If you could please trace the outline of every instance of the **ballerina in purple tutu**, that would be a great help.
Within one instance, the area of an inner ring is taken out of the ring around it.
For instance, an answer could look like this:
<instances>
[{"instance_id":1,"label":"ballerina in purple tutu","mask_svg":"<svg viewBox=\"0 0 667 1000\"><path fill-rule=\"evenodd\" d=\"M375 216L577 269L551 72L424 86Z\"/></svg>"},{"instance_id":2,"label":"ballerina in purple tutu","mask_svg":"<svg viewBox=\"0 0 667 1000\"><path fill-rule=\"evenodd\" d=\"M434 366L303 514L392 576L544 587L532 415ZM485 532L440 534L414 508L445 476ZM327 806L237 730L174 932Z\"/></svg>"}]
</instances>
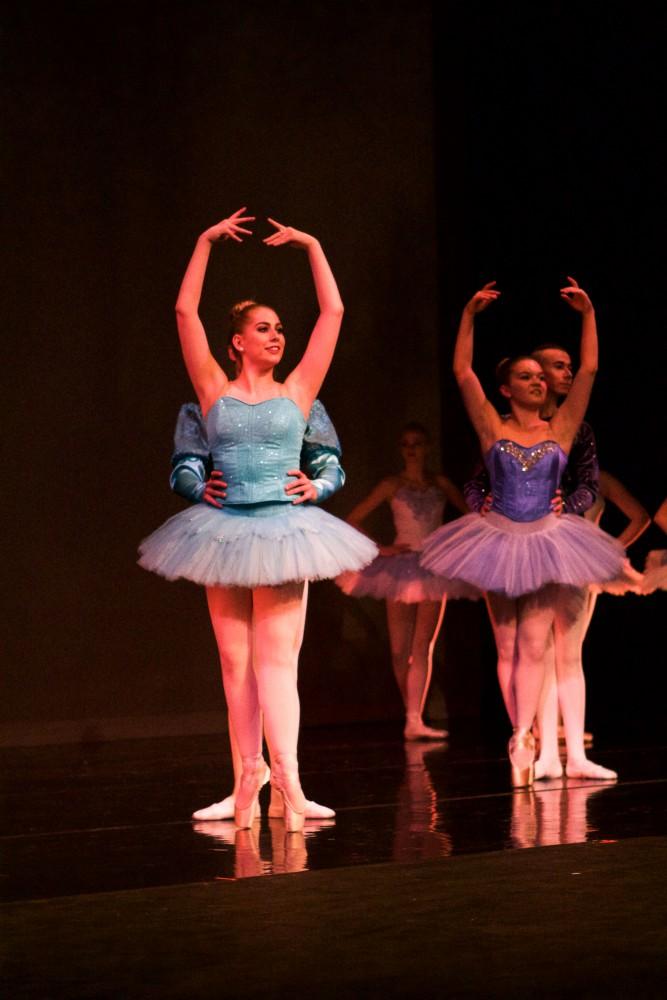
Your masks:
<instances>
[{"instance_id":1,"label":"ballerina in purple tutu","mask_svg":"<svg viewBox=\"0 0 667 1000\"><path fill-rule=\"evenodd\" d=\"M503 361L498 372L501 394L507 399L511 412L504 421L487 398L472 366L475 316L497 300L500 294L492 281L474 295L463 311L454 352L454 372L469 416L477 432L491 482L492 504L487 515L470 514L435 531L425 542L421 562L428 570L447 579L460 580L486 591L499 655L506 659L511 645L512 681L506 702L513 730L509 745L513 785L522 786L533 782L535 747L532 730L543 682L547 649L557 608L572 588L615 579L623 570L624 550L620 544L592 523L573 514L557 515L552 506L578 428L586 411L597 369L598 349L595 313L587 293L570 277L569 284L560 291L562 300L582 315L580 365L567 398L548 420L541 417L546 395L545 376L539 363L529 355Z\"/></svg>"},{"instance_id":2,"label":"ballerina in purple tutu","mask_svg":"<svg viewBox=\"0 0 667 1000\"><path fill-rule=\"evenodd\" d=\"M357 597L367 596L385 600L393 670L406 711L405 740L442 739L448 735L446 730L432 728L423 722L423 712L431 679L433 652L445 611L446 595L443 581L419 565L419 553L424 539L442 523L443 511L447 500L463 514L468 511L463 494L447 477L428 471L427 464L430 443L428 431L419 422L405 424L400 436L400 447L403 463L402 473L385 478L351 512L347 522L358 528L373 511L386 501L390 506L396 534L393 544L379 547L380 555L364 570L344 574L337 581L346 594Z\"/></svg>"}]
</instances>

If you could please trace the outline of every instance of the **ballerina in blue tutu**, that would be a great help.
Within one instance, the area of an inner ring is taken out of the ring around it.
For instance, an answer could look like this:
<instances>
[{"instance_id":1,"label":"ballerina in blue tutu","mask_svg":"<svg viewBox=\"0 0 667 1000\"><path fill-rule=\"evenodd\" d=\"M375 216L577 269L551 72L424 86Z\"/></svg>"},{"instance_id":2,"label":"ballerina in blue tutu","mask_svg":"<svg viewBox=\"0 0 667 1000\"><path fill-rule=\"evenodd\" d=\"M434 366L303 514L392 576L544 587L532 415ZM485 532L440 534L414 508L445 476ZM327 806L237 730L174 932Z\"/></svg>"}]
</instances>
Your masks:
<instances>
[{"instance_id":1,"label":"ballerina in blue tutu","mask_svg":"<svg viewBox=\"0 0 667 1000\"><path fill-rule=\"evenodd\" d=\"M378 558L361 571L346 573L336 581L344 592L353 597L371 597L385 600L393 671L404 704L406 717L404 736L406 740L443 739L449 735L446 730L433 728L423 722L423 713L431 679L433 653L444 615L447 594L444 581L419 565L419 554L423 541L441 522L446 501L463 513L468 511L464 497L452 481L443 475L431 472L426 465L431 442L426 427L412 421L403 428L399 440L403 466L400 474L386 477L349 513L348 522L357 528L377 508L386 501L390 506L396 535L392 544L380 547Z\"/></svg>"},{"instance_id":2,"label":"ballerina in blue tutu","mask_svg":"<svg viewBox=\"0 0 667 1000\"><path fill-rule=\"evenodd\" d=\"M297 757L299 705L294 662L300 640L305 580L331 578L370 563L378 548L361 533L312 504L299 502L289 492L290 482L299 475L299 458L308 415L332 360L342 320L343 307L333 275L319 242L312 236L269 219L276 232L263 240L267 247L293 246L307 251L320 311L302 359L282 384L275 380L275 369L284 352L285 339L281 320L272 308L254 301L241 302L231 312L230 345L241 368L237 377L230 381L211 352L198 310L212 244L222 241L241 242L253 217L241 209L200 235L184 276L176 305L177 323L184 360L203 414L214 468L224 473L226 488L221 508L205 503L177 513L142 543L140 565L170 579L184 578L206 586L209 610L220 656L225 694L242 758L242 775L235 801L235 823L247 829L258 813L258 796L267 772L262 755L262 717L272 752L272 784L281 797L287 831L303 828L306 800L299 781Z\"/></svg>"},{"instance_id":3,"label":"ballerina in blue tutu","mask_svg":"<svg viewBox=\"0 0 667 1000\"><path fill-rule=\"evenodd\" d=\"M492 505L487 515L469 514L435 531L424 543L421 564L437 575L466 582L486 592L499 654L505 656L507 651L500 648L506 638L512 645L513 676L507 705L513 730L509 746L513 785L532 784L535 749L532 728L544 679L545 658L557 603L566 601L570 588L609 581L623 572L624 551L621 545L591 522L571 514L558 515L552 507L574 438L585 414L597 370L598 349L595 313L589 297L571 277L561 292L561 298L581 315L581 362L567 398L548 420L540 416L546 397L545 376L539 363L530 355L503 361L499 371L500 392L509 402L511 415L503 420L485 394L472 366L475 316L496 301L500 294L492 281L474 295L463 311L454 354L454 372L469 416L478 435L491 483Z\"/></svg>"},{"instance_id":4,"label":"ballerina in blue tutu","mask_svg":"<svg viewBox=\"0 0 667 1000\"><path fill-rule=\"evenodd\" d=\"M199 406L191 401L180 408L175 431L170 484L173 491L192 503L208 503L216 507L222 506L227 485L220 470L212 470L210 450L205 423ZM345 474L341 464L341 446L333 424L322 402L316 399L312 406L304 436L299 463L300 472L285 491L299 501L323 502L344 485ZM234 785L231 794L193 813L192 820L218 823L234 818L236 795L242 774L242 761L234 731L233 721L229 715L228 724L234 779ZM305 820L334 819L335 811L309 799L305 807ZM302 628L294 660L294 671L298 671L298 655L300 650L308 596L308 581L304 583ZM279 795L272 790L268 816L274 818L282 816L282 808ZM270 768L266 765L265 780L270 779Z\"/></svg>"}]
</instances>

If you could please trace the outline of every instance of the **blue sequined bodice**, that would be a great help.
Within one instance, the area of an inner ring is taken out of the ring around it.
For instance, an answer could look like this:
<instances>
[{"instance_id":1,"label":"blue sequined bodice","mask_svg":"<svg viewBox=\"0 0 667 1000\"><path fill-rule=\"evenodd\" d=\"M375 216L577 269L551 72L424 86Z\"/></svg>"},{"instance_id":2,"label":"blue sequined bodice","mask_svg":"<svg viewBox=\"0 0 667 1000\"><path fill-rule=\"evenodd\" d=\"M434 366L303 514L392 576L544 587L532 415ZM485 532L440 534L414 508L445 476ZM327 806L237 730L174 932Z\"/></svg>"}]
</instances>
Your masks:
<instances>
[{"instance_id":1,"label":"blue sequined bodice","mask_svg":"<svg viewBox=\"0 0 667 1000\"><path fill-rule=\"evenodd\" d=\"M242 504L274 501L291 502L291 498L284 493L285 486L294 481L286 471L299 468L300 455L306 421L296 403L288 397L277 397L258 403L250 404L228 395L220 398L212 406L206 418L207 435L214 468L222 470L227 487L225 504Z\"/></svg>"},{"instance_id":2,"label":"blue sequined bodice","mask_svg":"<svg viewBox=\"0 0 667 1000\"><path fill-rule=\"evenodd\" d=\"M492 509L514 521L528 522L540 519L551 512L550 502L559 486L562 474L567 464L567 456L555 441L547 440L532 446L522 446L508 439L502 439L495 442L485 456L485 463L489 474L493 498Z\"/></svg>"}]
</instances>

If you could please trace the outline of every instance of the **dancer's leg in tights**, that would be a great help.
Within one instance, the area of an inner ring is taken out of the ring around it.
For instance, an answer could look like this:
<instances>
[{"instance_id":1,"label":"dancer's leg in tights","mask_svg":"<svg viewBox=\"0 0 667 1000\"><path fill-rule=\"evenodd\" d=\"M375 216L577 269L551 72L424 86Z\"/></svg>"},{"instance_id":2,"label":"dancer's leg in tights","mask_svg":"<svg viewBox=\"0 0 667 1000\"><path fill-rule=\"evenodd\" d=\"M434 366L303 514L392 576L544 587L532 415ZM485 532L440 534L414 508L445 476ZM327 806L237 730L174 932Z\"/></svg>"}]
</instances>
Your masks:
<instances>
[{"instance_id":1,"label":"dancer's leg in tights","mask_svg":"<svg viewBox=\"0 0 667 1000\"><path fill-rule=\"evenodd\" d=\"M444 739L447 734L446 730L435 729L424 724L422 716L427 697L432 674L433 653L444 615L446 600L440 602L427 601L413 604L387 601L387 617L394 673L403 700L406 713L405 735L407 739Z\"/></svg>"},{"instance_id":2,"label":"dancer's leg in tights","mask_svg":"<svg viewBox=\"0 0 667 1000\"><path fill-rule=\"evenodd\" d=\"M300 709L294 661L303 618L303 583L289 583L274 587L260 587L253 590L253 662L260 705L264 716L264 725L272 756L273 765L272 782L283 797L285 821L288 830L301 829L305 815L306 801L299 782L297 757Z\"/></svg>"},{"instance_id":3,"label":"dancer's leg in tights","mask_svg":"<svg viewBox=\"0 0 667 1000\"><path fill-rule=\"evenodd\" d=\"M219 653L226 700L235 736L241 756L255 756L261 752L262 738L260 705L256 677L253 668L253 638L252 634L253 602L252 590L244 588L209 587L207 591L208 607Z\"/></svg>"},{"instance_id":4,"label":"dancer's leg in tights","mask_svg":"<svg viewBox=\"0 0 667 1000\"><path fill-rule=\"evenodd\" d=\"M545 658L544 680L538 706L537 719L539 727L540 751L538 759L535 763L535 778L559 778L562 774L562 766L559 753L558 731L559 713L555 652L554 630L552 628Z\"/></svg>"},{"instance_id":5,"label":"dancer's leg in tights","mask_svg":"<svg viewBox=\"0 0 667 1000\"><path fill-rule=\"evenodd\" d=\"M550 642L554 616L553 596L549 587L541 591L520 597L517 601L517 642L516 661L514 673L514 692L516 708L516 727L520 729L531 729L536 715L543 684L546 654Z\"/></svg>"},{"instance_id":6,"label":"dancer's leg in tights","mask_svg":"<svg viewBox=\"0 0 667 1000\"><path fill-rule=\"evenodd\" d=\"M515 664L517 627L517 612L516 601L503 598L499 595L488 593L486 597L486 602L495 642L497 653L497 676L504 703L512 726L516 726L516 705L513 685Z\"/></svg>"},{"instance_id":7,"label":"dancer's leg in tights","mask_svg":"<svg viewBox=\"0 0 667 1000\"><path fill-rule=\"evenodd\" d=\"M544 675L545 656L549 643L554 614L550 591L545 587L539 592L512 599L493 593L486 595L494 632L497 637L498 657L503 666L500 676L502 692L513 727L520 730L529 730L532 726L538 707ZM509 646L514 634L514 647ZM511 661L513 668L510 673L508 668Z\"/></svg>"},{"instance_id":8,"label":"dancer's leg in tights","mask_svg":"<svg viewBox=\"0 0 667 1000\"><path fill-rule=\"evenodd\" d=\"M298 677L298 662L304 634L309 588L308 581L304 581L301 605L301 612L298 630L294 633L293 667L295 681ZM228 724L234 776L234 789L232 795L236 793L241 770L241 756L235 734L231 717L229 715ZM272 756L271 746L267 738L270 756Z\"/></svg>"},{"instance_id":9,"label":"dancer's leg in tights","mask_svg":"<svg viewBox=\"0 0 667 1000\"><path fill-rule=\"evenodd\" d=\"M417 605L391 601L386 601L386 613L393 671L401 697L407 713L407 682L413 638L416 623Z\"/></svg>"},{"instance_id":10,"label":"dancer's leg in tights","mask_svg":"<svg viewBox=\"0 0 667 1000\"><path fill-rule=\"evenodd\" d=\"M582 646L592 615L595 599L588 588L558 587L556 596L554 626L558 696L565 732L567 751L566 773L570 776L606 780L614 780L616 773L593 763L587 759L584 747L586 688L582 662Z\"/></svg>"}]
</instances>

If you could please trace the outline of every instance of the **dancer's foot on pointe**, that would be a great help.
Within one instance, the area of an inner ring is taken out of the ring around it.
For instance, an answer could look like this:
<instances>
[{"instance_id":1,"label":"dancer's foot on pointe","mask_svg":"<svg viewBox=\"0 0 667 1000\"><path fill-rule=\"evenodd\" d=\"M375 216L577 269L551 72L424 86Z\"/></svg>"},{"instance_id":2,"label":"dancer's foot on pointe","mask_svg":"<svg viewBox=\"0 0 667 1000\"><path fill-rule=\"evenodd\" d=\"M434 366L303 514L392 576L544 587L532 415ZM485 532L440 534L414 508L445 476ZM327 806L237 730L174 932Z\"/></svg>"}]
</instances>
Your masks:
<instances>
[{"instance_id":1,"label":"dancer's foot on pointe","mask_svg":"<svg viewBox=\"0 0 667 1000\"><path fill-rule=\"evenodd\" d=\"M508 751L511 767L511 779L513 787L517 788L532 786L534 779L535 740L531 730L520 727L515 727L508 745Z\"/></svg>"},{"instance_id":2,"label":"dancer's foot on pointe","mask_svg":"<svg viewBox=\"0 0 667 1000\"><path fill-rule=\"evenodd\" d=\"M568 761L566 767L566 774L568 778L574 778L607 781L615 781L618 777L617 772L597 764L587 759L575 761Z\"/></svg>"},{"instance_id":3,"label":"dancer's foot on pointe","mask_svg":"<svg viewBox=\"0 0 667 1000\"><path fill-rule=\"evenodd\" d=\"M404 730L404 738L406 741L415 740L442 740L447 738L449 734L447 730L434 728L429 726L424 723L420 715L414 715L408 714Z\"/></svg>"},{"instance_id":4,"label":"dancer's foot on pointe","mask_svg":"<svg viewBox=\"0 0 667 1000\"><path fill-rule=\"evenodd\" d=\"M336 815L334 810L328 807L311 800L306 800L305 811L305 821L312 820L333 819ZM268 813L269 818L276 819L283 818L284 812L284 806L282 796L272 784L271 791L271 798Z\"/></svg>"},{"instance_id":5,"label":"dancer's foot on pointe","mask_svg":"<svg viewBox=\"0 0 667 1000\"><path fill-rule=\"evenodd\" d=\"M192 815L192 819L196 821L216 821L233 820L236 801L234 793L220 801L213 803L209 806L196 811ZM265 785L270 779L270 768L265 763L265 775L261 785Z\"/></svg>"},{"instance_id":6,"label":"dancer's foot on pointe","mask_svg":"<svg viewBox=\"0 0 667 1000\"><path fill-rule=\"evenodd\" d=\"M558 758L554 760L548 760L536 759L534 766L534 780L549 780L563 778L563 767L561 762Z\"/></svg>"}]
</instances>

